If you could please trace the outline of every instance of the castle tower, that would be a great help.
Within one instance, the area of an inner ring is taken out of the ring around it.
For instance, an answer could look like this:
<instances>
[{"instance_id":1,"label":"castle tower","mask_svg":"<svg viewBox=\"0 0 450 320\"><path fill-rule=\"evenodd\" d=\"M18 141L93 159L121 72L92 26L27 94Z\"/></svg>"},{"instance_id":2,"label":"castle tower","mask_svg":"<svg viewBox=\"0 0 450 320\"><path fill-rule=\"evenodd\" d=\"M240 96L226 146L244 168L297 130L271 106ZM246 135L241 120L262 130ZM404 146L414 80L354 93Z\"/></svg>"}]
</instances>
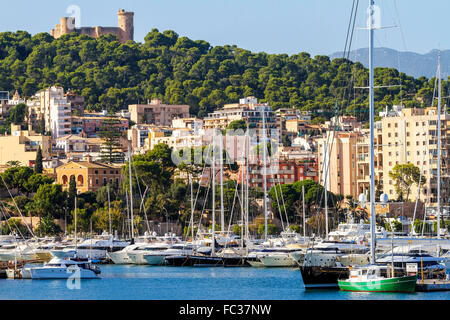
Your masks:
<instances>
[{"instance_id":1,"label":"castle tower","mask_svg":"<svg viewBox=\"0 0 450 320\"><path fill-rule=\"evenodd\" d=\"M61 18L60 19L60 24L57 24L54 29L51 30L51 34L56 38L58 38L61 36L75 31L75 18L73 17L63 17Z\"/></svg>"},{"instance_id":2,"label":"castle tower","mask_svg":"<svg viewBox=\"0 0 450 320\"><path fill-rule=\"evenodd\" d=\"M123 9L118 10L118 27L121 31L120 42L124 43L129 40L134 40L134 24L133 20L134 14L133 12L127 12Z\"/></svg>"}]
</instances>

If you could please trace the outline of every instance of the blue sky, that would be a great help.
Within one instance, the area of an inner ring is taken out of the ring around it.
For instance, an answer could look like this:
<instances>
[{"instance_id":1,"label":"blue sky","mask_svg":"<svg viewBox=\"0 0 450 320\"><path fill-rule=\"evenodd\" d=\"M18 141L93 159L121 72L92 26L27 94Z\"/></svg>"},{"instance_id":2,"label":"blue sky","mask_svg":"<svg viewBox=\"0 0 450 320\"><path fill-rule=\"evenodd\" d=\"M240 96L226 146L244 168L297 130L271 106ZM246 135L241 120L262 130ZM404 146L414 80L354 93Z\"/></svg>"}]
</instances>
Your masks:
<instances>
[{"instance_id":1,"label":"blue sky","mask_svg":"<svg viewBox=\"0 0 450 320\"><path fill-rule=\"evenodd\" d=\"M146 34L153 28L157 28L161 31L170 29L175 31L181 36L205 40L214 45L234 44L238 46L255 52L282 53L292 54L305 51L313 55L330 53L343 50L352 0L130 0L126 1L112 0L16 0L12 1L0 0L7 3L0 12L0 31L25 30L33 34L48 31L59 22L59 17L67 16L66 9L71 5L77 5L81 11L81 26L117 26L116 12L120 8L135 12L135 40L142 42ZM375 2L381 7L381 25L396 25L400 27L377 31L375 45L404 51L411 51L425 53L433 49L450 49L450 40L447 16L450 11L450 0L380 0ZM367 47L367 31L356 30L352 48ZM365 27L365 12L369 0L360 0L356 26Z\"/></svg>"}]
</instances>

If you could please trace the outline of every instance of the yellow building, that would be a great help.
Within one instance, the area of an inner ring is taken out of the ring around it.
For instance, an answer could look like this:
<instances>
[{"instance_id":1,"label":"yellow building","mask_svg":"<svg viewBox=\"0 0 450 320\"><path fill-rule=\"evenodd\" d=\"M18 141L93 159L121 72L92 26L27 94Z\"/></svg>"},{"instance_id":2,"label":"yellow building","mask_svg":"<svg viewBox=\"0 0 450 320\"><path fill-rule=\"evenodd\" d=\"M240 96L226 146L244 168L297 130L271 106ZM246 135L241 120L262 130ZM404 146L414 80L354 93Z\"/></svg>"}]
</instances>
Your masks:
<instances>
[{"instance_id":1,"label":"yellow building","mask_svg":"<svg viewBox=\"0 0 450 320\"><path fill-rule=\"evenodd\" d=\"M437 112L436 108L417 109L413 108L403 109L397 106L392 111L380 113L382 120L375 123L374 134L374 149L375 183L378 190L388 195L389 200L394 200L398 198L395 188L395 181L390 178L389 174L396 165L411 163L419 168L426 182L422 187L419 196L419 200L433 203L437 202ZM338 132L328 131L322 138L318 139L319 181L324 186L327 159L326 154L327 146L329 154L328 190L346 195L352 195L356 198L362 193L367 193L370 185L370 148L369 129L358 132ZM441 114L441 199L443 203L450 202L450 114ZM408 201L416 201L418 194L417 186L413 185L410 191Z\"/></svg>"},{"instance_id":2,"label":"yellow building","mask_svg":"<svg viewBox=\"0 0 450 320\"><path fill-rule=\"evenodd\" d=\"M404 164L411 163L419 168L426 179L426 183L422 188L420 196L421 200L425 200L428 194L431 202L436 202L437 188L437 183L436 179L437 171L437 108L418 109L414 108L406 108L397 111L396 114L388 113L381 120L382 128L383 154L384 160L383 162L384 192L392 199L398 198L395 191L395 182L389 176L389 172L393 169L396 164ZM441 114L441 193L443 202L450 202L449 177L450 151L450 114ZM417 188L415 185L411 188L409 200L414 201L417 197Z\"/></svg>"},{"instance_id":3,"label":"yellow building","mask_svg":"<svg viewBox=\"0 0 450 320\"><path fill-rule=\"evenodd\" d=\"M34 164L39 146L41 147L43 158L49 157L51 153L51 136L45 136L38 134L31 130L21 130L20 125L11 124L11 135L5 136L0 136L0 165L6 165L7 162L12 161L19 161L21 165L28 166L34 166Z\"/></svg>"},{"instance_id":4,"label":"yellow building","mask_svg":"<svg viewBox=\"0 0 450 320\"><path fill-rule=\"evenodd\" d=\"M84 161L76 162L70 162L56 168L57 183L62 184L63 189L68 189L71 176L75 177L78 194L88 191L95 191L109 183L110 184L119 185L121 182L121 166L119 165L106 164L97 162L93 162L91 156L85 156Z\"/></svg>"},{"instance_id":5,"label":"yellow building","mask_svg":"<svg viewBox=\"0 0 450 320\"><path fill-rule=\"evenodd\" d=\"M359 194L357 183L357 177L358 173L357 166L357 159L358 155L356 146L359 139L363 137L363 134L359 132L339 132L327 131L325 135L321 138L317 139L318 147L318 157L319 183L322 185L327 185L327 190L336 194L351 195L357 199Z\"/></svg>"}]
</instances>

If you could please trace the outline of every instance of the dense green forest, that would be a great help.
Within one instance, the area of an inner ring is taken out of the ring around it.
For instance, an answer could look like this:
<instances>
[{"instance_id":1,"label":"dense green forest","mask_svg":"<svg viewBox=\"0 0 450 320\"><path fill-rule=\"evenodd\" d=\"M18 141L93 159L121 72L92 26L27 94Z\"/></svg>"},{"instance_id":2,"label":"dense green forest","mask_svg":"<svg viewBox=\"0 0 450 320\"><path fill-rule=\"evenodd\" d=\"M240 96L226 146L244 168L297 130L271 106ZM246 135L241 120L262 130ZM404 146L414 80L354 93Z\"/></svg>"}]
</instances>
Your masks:
<instances>
[{"instance_id":1,"label":"dense green forest","mask_svg":"<svg viewBox=\"0 0 450 320\"><path fill-rule=\"evenodd\" d=\"M161 98L165 103L190 105L191 113L201 117L226 103L236 102L241 97L253 95L264 102L269 102L273 108L290 107L311 111L326 118L334 114L336 101L338 101L338 113L355 115L362 120L368 119L367 90L355 88L367 86L368 71L362 64L343 59L330 60L328 56L311 56L304 52L295 55L255 53L233 46L211 46L208 42L201 40L194 41L186 37L180 37L173 31L160 32L155 28L145 36L144 43L130 41L125 44L118 42L115 36L109 35L95 39L87 36L72 34L55 39L47 33L40 33L33 36L24 31L0 33L0 90L9 90L12 94L17 88L22 96L30 96L40 89L58 85L85 96L88 110L108 109L114 111L125 108L131 103L143 103L152 98ZM389 105L402 103L406 106L425 107L432 102L434 80L423 77L416 79L391 68L375 68L375 84L380 86L397 85L401 86L377 89L375 93L376 108L380 110ZM447 93L447 81L445 81L443 91Z\"/></svg>"}]
</instances>

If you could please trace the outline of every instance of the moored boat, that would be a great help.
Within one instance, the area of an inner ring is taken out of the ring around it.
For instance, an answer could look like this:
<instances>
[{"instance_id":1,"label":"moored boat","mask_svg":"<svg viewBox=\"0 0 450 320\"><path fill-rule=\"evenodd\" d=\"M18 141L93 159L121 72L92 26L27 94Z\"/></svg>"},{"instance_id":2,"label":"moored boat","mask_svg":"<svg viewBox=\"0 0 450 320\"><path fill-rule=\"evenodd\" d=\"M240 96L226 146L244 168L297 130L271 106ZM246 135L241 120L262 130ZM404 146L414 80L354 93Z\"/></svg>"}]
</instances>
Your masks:
<instances>
[{"instance_id":1,"label":"moored boat","mask_svg":"<svg viewBox=\"0 0 450 320\"><path fill-rule=\"evenodd\" d=\"M397 276L388 270L392 270L390 266L370 265L366 267L355 268L350 271L349 279L344 279L338 280L338 283L340 290L347 291L370 292L414 292L417 280L417 274L413 275ZM392 276L388 276L390 272Z\"/></svg>"},{"instance_id":2,"label":"moored boat","mask_svg":"<svg viewBox=\"0 0 450 320\"><path fill-rule=\"evenodd\" d=\"M100 269L96 266L92 265L91 260L78 258L67 259L53 258L50 262L46 263L42 266L24 267L22 270L22 274L24 278L39 279L66 279L74 274L81 279L90 279L97 278L100 273Z\"/></svg>"}]
</instances>

